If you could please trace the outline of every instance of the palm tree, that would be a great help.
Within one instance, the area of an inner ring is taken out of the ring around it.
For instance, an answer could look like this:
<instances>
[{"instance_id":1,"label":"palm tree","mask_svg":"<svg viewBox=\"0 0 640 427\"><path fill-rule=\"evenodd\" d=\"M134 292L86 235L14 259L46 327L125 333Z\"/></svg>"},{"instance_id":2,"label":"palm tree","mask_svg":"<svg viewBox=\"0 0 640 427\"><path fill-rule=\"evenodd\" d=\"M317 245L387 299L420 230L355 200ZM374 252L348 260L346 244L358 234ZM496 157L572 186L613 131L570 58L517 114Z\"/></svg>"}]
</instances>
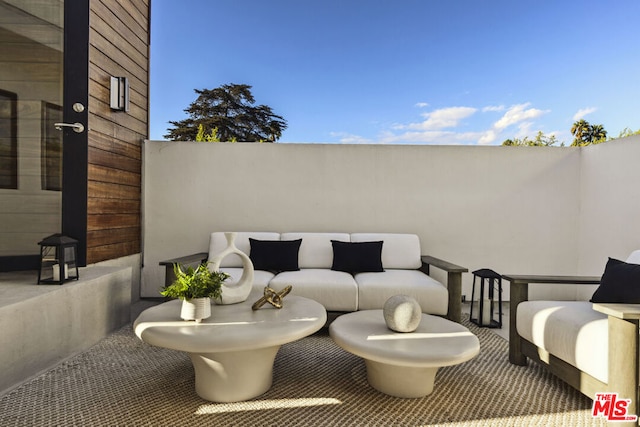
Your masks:
<instances>
[{"instance_id":1,"label":"palm tree","mask_svg":"<svg viewBox=\"0 0 640 427\"><path fill-rule=\"evenodd\" d=\"M577 146L584 145L587 141L588 136L591 126L585 119L581 119L573 123L570 131L574 136L574 140L571 146Z\"/></svg>"},{"instance_id":2,"label":"palm tree","mask_svg":"<svg viewBox=\"0 0 640 427\"><path fill-rule=\"evenodd\" d=\"M598 125L593 125L591 126L589 134L590 138L590 143L594 144L598 143L603 142L605 141L607 136L607 132L601 124L596 124Z\"/></svg>"}]
</instances>

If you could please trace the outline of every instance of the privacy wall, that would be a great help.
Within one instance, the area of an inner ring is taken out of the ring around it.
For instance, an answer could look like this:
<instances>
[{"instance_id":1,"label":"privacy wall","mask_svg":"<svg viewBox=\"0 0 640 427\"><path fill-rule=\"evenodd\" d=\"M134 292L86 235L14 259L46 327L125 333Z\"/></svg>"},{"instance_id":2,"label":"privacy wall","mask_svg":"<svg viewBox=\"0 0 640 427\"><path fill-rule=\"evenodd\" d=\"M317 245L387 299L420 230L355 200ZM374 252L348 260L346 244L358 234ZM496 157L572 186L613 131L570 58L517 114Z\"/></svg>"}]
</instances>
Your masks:
<instances>
[{"instance_id":1,"label":"privacy wall","mask_svg":"<svg viewBox=\"0 0 640 427\"><path fill-rule=\"evenodd\" d=\"M277 231L403 232L419 234L424 254L440 257L473 270L487 267L502 273L524 273L575 274L580 273L580 228L598 220L581 221L584 173L582 163L584 150L576 148L525 147L431 146L205 143L148 141L145 145L144 176L144 263L142 297L156 297L163 280L163 271L158 261L207 250L210 232L215 231ZM471 274L463 277L463 293L470 295ZM598 163L594 154L588 162ZM552 288L546 292L561 294Z\"/></svg>"},{"instance_id":2,"label":"privacy wall","mask_svg":"<svg viewBox=\"0 0 640 427\"><path fill-rule=\"evenodd\" d=\"M640 164L640 134L613 142L587 147L582 154L581 190L579 259L579 269L586 274L601 275L608 257L612 257L624 260L633 250L640 249ZM588 289L579 296L589 298Z\"/></svg>"}]
</instances>

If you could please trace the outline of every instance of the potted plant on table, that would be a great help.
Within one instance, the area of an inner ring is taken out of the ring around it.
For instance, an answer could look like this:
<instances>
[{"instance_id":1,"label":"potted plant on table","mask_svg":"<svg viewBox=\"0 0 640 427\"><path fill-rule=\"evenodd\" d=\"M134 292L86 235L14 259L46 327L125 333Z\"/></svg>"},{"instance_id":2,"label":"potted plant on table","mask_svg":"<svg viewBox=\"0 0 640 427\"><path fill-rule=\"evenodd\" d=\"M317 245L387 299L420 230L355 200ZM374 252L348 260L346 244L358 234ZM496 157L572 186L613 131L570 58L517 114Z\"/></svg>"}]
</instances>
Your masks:
<instances>
[{"instance_id":1,"label":"potted plant on table","mask_svg":"<svg viewBox=\"0 0 640 427\"><path fill-rule=\"evenodd\" d=\"M211 271L208 267L208 263L204 262L195 269L190 266L185 270L178 264L174 264L173 268L176 279L172 284L163 288L160 292L161 295L171 298L178 298L182 300L181 318L185 320L194 320L198 323L211 316L211 298L220 299L222 294L222 284L229 276L228 274L220 271Z\"/></svg>"}]
</instances>

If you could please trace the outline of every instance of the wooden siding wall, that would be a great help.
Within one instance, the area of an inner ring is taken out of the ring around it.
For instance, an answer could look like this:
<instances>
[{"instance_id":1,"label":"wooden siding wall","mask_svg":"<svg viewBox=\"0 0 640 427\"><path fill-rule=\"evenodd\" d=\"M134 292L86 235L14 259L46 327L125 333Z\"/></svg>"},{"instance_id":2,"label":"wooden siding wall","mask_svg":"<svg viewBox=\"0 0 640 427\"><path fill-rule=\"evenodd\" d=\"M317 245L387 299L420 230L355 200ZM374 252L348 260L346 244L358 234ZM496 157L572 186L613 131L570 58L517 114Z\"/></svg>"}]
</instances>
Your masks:
<instances>
[{"instance_id":1,"label":"wooden siding wall","mask_svg":"<svg viewBox=\"0 0 640 427\"><path fill-rule=\"evenodd\" d=\"M143 140L148 138L149 32L150 0L90 0L89 93L88 176L87 259L88 264L135 254L141 252L141 173ZM110 80L111 76L128 77L130 86L130 112L110 110Z\"/></svg>"}]
</instances>

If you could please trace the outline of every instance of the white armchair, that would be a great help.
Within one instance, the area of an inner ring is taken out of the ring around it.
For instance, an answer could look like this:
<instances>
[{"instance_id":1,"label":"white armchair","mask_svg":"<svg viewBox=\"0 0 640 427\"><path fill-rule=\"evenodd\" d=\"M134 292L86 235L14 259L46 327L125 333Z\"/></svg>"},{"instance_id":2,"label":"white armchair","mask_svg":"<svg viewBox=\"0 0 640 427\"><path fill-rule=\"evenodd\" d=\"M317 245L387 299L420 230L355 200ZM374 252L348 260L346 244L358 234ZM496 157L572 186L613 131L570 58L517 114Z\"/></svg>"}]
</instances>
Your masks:
<instances>
[{"instance_id":1,"label":"white armchair","mask_svg":"<svg viewBox=\"0 0 640 427\"><path fill-rule=\"evenodd\" d=\"M554 374L593 400L597 392L616 392L622 397L632 399L630 413L637 414L639 366L638 368L640 304L640 249L632 253L624 262L610 259L603 277L519 275L503 275L510 284L509 361L517 365L526 365L529 358L545 366ZM600 285L593 298L594 302L586 301L528 301L528 286L535 283Z\"/></svg>"}]
</instances>

